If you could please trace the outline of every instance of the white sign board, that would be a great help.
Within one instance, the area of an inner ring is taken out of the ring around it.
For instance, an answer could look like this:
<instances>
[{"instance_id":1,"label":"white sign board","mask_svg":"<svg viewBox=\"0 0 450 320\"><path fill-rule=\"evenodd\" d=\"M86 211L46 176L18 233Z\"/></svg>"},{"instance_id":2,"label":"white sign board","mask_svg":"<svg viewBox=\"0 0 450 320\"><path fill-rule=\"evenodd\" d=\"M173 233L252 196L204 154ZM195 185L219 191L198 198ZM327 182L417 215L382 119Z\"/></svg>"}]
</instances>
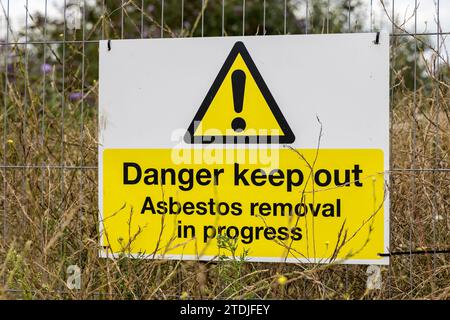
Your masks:
<instances>
[{"instance_id":1,"label":"white sign board","mask_svg":"<svg viewBox=\"0 0 450 320\"><path fill-rule=\"evenodd\" d=\"M387 34L382 33L377 44L375 33L365 34L259 36L238 37L128 40L101 41L100 45L99 198L102 257L126 254L138 258L191 259L211 260L223 256L239 255L250 261L388 264L388 257L379 256L388 249L389 201L385 185L389 163L389 43Z\"/></svg>"}]
</instances>

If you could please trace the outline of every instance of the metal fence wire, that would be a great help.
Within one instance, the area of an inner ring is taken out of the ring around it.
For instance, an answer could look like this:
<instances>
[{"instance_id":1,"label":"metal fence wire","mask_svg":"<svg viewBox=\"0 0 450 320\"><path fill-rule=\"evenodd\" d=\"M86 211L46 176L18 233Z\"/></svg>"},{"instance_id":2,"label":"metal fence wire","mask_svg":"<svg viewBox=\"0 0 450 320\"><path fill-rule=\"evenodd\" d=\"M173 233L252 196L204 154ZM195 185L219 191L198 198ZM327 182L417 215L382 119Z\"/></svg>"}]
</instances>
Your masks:
<instances>
[{"instance_id":1,"label":"metal fence wire","mask_svg":"<svg viewBox=\"0 0 450 320\"><path fill-rule=\"evenodd\" d=\"M449 116L449 58L447 48L450 31L450 2L435 0L131 0L1 0L0 26L1 110L1 189L0 296L12 298L83 298L87 299L144 298L176 299L181 298L282 298L286 299L421 298L445 299L450 297L449 230L450 179L449 152L450 143ZM390 121L391 157L390 172L391 221L390 266L379 269L355 265L338 265L190 262L98 258L97 149L98 65L98 42L103 39L197 37L215 36L371 32L387 29L390 33L391 63ZM69 265L80 266L81 286L70 289L67 284ZM368 284L375 274L379 282L374 286Z\"/></svg>"}]
</instances>

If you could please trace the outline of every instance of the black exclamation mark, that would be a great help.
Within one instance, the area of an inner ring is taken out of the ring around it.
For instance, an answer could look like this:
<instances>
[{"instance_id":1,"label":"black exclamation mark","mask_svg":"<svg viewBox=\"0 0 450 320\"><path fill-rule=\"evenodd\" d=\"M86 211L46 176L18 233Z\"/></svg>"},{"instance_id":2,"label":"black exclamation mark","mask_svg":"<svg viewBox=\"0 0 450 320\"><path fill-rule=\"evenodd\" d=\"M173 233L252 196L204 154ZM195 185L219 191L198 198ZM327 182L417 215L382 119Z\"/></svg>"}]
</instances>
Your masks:
<instances>
[{"instance_id":1,"label":"black exclamation mark","mask_svg":"<svg viewBox=\"0 0 450 320\"><path fill-rule=\"evenodd\" d=\"M231 79L232 77L232 85L233 97L234 109L236 113L241 113L243 109L243 104L245 87L246 77L245 72L241 70L235 70L232 74ZM232 122L231 125L234 131L239 132L243 131L246 127L246 123L244 119L240 117L235 117Z\"/></svg>"}]
</instances>

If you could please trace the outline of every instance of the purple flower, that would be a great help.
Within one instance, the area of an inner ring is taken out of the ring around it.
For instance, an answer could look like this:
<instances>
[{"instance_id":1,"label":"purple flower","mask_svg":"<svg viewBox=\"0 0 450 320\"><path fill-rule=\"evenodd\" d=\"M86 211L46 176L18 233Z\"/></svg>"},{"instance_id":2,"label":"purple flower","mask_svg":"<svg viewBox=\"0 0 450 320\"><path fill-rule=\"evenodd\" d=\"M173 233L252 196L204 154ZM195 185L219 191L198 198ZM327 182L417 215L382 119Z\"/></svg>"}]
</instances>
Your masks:
<instances>
[{"instance_id":1,"label":"purple flower","mask_svg":"<svg viewBox=\"0 0 450 320\"><path fill-rule=\"evenodd\" d=\"M6 67L6 72L8 76L8 78L9 80L14 81L15 79L15 65L12 63L8 63Z\"/></svg>"},{"instance_id":2,"label":"purple flower","mask_svg":"<svg viewBox=\"0 0 450 320\"><path fill-rule=\"evenodd\" d=\"M73 102L77 101L81 99L82 99L82 93L80 92L73 92L69 94L69 100Z\"/></svg>"},{"instance_id":3,"label":"purple flower","mask_svg":"<svg viewBox=\"0 0 450 320\"><path fill-rule=\"evenodd\" d=\"M15 72L15 68L14 64L10 63L8 63L6 69L8 73L13 73Z\"/></svg>"},{"instance_id":4,"label":"purple flower","mask_svg":"<svg viewBox=\"0 0 450 320\"><path fill-rule=\"evenodd\" d=\"M41 65L41 71L43 74L47 74L51 72L52 72L53 68L53 66L49 64L46 63Z\"/></svg>"}]
</instances>

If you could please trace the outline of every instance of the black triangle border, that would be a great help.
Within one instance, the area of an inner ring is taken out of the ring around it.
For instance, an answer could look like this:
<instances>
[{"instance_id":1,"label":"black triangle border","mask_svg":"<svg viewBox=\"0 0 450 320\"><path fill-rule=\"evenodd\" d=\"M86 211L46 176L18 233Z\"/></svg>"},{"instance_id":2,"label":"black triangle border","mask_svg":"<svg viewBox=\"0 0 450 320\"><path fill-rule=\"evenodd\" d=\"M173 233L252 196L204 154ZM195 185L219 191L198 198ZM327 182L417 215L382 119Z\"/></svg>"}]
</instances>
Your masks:
<instances>
[{"instance_id":1,"label":"black triangle border","mask_svg":"<svg viewBox=\"0 0 450 320\"><path fill-rule=\"evenodd\" d=\"M252 59L243 42L237 41L230 52L208 92L189 127L184 137L184 142L192 144L209 144L213 143L224 144L228 143L239 144L267 144L271 143L274 136L263 136L259 135L255 136L202 136L194 137L195 128L195 124L202 120L228 72L239 53L242 57L273 114L284 134L281 136L277 136L277 143L293 143L295 140L295 136L283 115L271 93Z\"/></svg>"}]
</instances>

